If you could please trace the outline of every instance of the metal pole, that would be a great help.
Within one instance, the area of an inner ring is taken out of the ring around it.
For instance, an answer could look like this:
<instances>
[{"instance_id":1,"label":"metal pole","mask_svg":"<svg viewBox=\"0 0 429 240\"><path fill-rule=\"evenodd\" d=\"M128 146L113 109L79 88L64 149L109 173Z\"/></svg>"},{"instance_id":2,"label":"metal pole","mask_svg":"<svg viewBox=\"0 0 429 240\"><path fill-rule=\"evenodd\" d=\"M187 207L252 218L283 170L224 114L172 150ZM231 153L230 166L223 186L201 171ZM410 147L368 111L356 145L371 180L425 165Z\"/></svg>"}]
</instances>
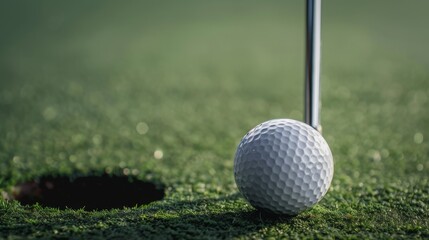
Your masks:
<instances>
[{"instance_id":1,"label":"metal pole","mask_svg":"<svg viewBox=\"0 0 429 240\"><path fill-rule=\"evenodd\" d=\"M320 115L320 57L321 13L321 0L307 0L306 9L306 51L305 74L305 115L304 113L305 122L317 130L321 132Z\"/></svg>"}]
</instances>

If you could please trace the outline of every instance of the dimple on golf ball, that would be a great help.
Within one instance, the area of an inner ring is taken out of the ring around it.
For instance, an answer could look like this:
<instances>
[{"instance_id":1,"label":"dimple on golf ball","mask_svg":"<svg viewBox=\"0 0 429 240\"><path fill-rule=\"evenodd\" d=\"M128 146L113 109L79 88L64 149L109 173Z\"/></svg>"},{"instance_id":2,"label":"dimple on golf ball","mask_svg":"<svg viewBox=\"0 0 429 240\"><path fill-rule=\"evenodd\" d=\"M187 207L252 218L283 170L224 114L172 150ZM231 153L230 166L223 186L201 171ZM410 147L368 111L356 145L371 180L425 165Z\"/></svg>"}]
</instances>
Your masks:
<instances>
[{"instance_id":1,"label":"dimple on golf ball","mask_svg":"<svg viewBox=\"0 0 429 240\"><path fill-rule=\"evenodd\" d=\"M328 190L333 176L334 167L332 154L328 145L320 133L305 123L289 119L275 119L260 124L248 132L242 139L237 149L234 161L234 175L237 186L244 197L255 208L278 214L295 215L311 207L322 199Z\"/></svg>"}]
</instances>

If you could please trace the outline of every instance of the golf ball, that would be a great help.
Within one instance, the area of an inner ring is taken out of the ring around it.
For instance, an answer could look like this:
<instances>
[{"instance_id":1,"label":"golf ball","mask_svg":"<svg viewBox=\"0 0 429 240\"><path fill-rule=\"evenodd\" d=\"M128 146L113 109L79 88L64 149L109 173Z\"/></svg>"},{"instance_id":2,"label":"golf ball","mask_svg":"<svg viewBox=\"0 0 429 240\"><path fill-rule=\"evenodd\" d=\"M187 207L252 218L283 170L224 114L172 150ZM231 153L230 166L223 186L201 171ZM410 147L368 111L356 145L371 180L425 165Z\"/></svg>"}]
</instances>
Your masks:
<instances>
[{"instance_id":1,"label":"golf ball","mask_svg":"<svg viewBox=\"0 0 429 240\"><path fill-rule=\"evenodd\" d=\"M248 132L242 139L237 149L234 161L234 175L236 183L241 193L250 204L256 208L277 214L295 215L311 207L322 199L329 188L333 175L334 168L332 154L328 145L320 133L308 125L299 121L287 119L275 119L260 124Z\"/></svg>"}]
</instances>

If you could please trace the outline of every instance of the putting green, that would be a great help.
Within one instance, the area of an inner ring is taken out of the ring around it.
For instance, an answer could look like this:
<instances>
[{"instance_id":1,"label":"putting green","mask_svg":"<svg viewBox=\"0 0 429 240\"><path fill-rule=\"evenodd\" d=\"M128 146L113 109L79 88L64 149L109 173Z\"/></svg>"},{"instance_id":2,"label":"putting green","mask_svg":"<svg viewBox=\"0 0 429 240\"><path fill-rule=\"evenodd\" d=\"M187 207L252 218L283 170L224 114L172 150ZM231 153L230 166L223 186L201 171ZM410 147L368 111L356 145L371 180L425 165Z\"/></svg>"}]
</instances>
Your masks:
<instances>
[{"instance_id":1,"label":"putting green","mask_svg":"<svg viewBox=\"0 0 429 240\"><path fill-rule=\"evenodd\" d=\"M0 238L11 239L30 238L196 238L356 238L429 238L429 74L427 16L428 2L413 0L343 2L339 0L323 2L322 53L322 115L323 133L332 150L335 163L334 178L329 192L317 206L295 217L269 216L252 209L239 194L233 179L233 159L236 146L245 133L260 122L275 118L289 118L302 120L304 64L304 1L188 1L151 1L130 2L104 1L10 1L0 3L0 187L4 195L0 200ZM96 211L48 208L36 205L28 206L3 199L17 184L48 175L70 177L118 172L145 181L163 185L166 195L162 200L130 208Z\"/></svg>"}]
</instances>

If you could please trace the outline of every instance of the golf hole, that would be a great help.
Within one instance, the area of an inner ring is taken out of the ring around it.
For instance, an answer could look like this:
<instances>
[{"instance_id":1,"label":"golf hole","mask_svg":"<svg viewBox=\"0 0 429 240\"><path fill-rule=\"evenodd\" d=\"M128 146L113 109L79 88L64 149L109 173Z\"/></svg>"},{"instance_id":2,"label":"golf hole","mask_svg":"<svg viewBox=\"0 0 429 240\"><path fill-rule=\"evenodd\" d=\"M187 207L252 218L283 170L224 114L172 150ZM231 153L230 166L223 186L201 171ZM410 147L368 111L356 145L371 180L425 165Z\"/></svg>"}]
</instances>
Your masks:
<instances>
[{"instance_id":1,"label":"golf hole","mask_svg":"<svg viewBox=\"0 0 429 240\"><path fill-rule=\"evenodd\" d=\"M41 177L35 180L19 184L15 186L11 197L24 205L32 205L37 203L45 207L50 207L62 209L84 209L88 211L96 210L113 209L142 205L163 199L165 194L162 185L150 182L143 181L127 176L112 176L106 174L99 176L84 176L72 178L65 176L56 177L52 176L47 176Z\"/></svg>"}]
</instances>

